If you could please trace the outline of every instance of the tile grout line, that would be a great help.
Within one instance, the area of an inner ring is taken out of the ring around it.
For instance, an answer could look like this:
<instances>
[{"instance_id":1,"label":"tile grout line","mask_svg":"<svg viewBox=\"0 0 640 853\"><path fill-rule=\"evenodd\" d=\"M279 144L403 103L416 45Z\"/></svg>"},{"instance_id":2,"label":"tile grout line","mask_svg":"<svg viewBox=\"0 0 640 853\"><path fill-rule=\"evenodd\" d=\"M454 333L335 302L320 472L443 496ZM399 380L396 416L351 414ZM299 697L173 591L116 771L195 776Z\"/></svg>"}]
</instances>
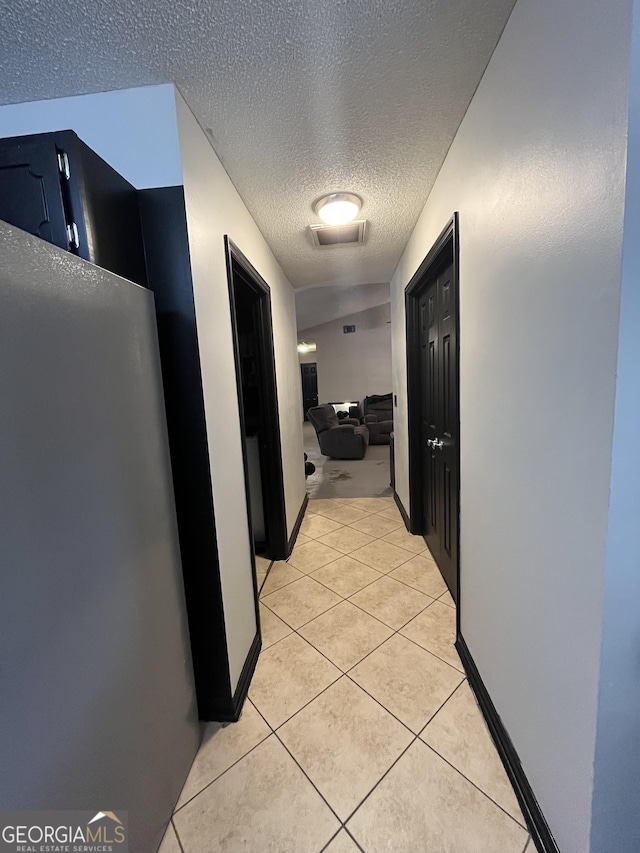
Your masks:
<instances>
[{"instance_id":1,"label":"tile grout line","mask_svg":"<svg viewBox=\"0 0 640 853\"><path fill-rule=\"evenodd\" d=\"M398 718L377 699L373 696L363 687L357 683L354 679L349 676L349 671L357 666L361 661L357 663L347 671L344 671L333 662L320 650L315 647L311 642L294 630L292 633L296 634L312 648L340 672L340 676L325 687L315 696L302 706L289 717L274 729L268 722L262 713L261 714L274 733L291 720L329 689L337 683L341 678L345 677L349 679L354 685L360 689L413 735L415 734L408 725ZM387 640L383 640L376 648L379 648ZM252 704L259 710L252 699Z\"/></svg>"},{"instance_id":2,"label":"tile grout line","mask_svg":"<svg viewBox=\"0 0 640 853\"><path fill-rule=\"evenodd\" d=\"M354 685L360 689L375 702L385 711L410 732L414 737L419 737L411 728L391 711L378 699L374 696L364 687L348 674L371 654L383 645L395 635L397 631L389 637L385 639L360 660L346 671L343 670L339 667L319 649L318 649L306 638L298 633L295 629L291 632L296 634L307 643L319 654L340 672L340 676L320 691L315 697L311 699L278 726L274 729L271 727L274 733L305 709L321 695L338 682L343 677L347 677ZM429 718L420 731L422 732L424 729L447 701L466 679L466 674L462 673L453 667L452 668L457 674L462 677L462 681L456 686L452 692L434 712ZM259 710L253 701L252 702L258 711ZM270 725L266 719L267 725ZM423 649L421 651L428 651Z\"/></svg>"},{"instance_id":3,"label":"tile grout line","mask_svg":"<svg viewBox=\"0 0 640 853\"><path fill-rule=\"evenodd\" d=\"M413 745L417 741L418 741L425 746L428 746L420 737L419 733L417 735L411 732L414 736L412 740L391 765L385 773L381 777L373 788L368 793L362 800L359 804L349 816L345 822L345 830L347 830L346 823L352 819L358 811L364 804L365 802L371 795L375 790L381 783L386 776L390 773L393 768ZM431 716L425 725L421 730L422 733L429 724L440 711L447 703L457 691L460 687L463 682L461 684L456 686L456 688L452 692L442 704ZM460 772L457 768L452 768L458 773L466 779ZM442 758L437 752L438 757ZM483 791L482 793L487 796ZM448 764L450 762L445 762Z\"/></svg>"},{"instance_id":4,"label":"tile grout line","mask_svg":"<svg viewBox=\"0 0 640 853\"><path fill-rule=\"evenodd\" d=\"M266 597L300 580L304 577L308 577L323 587L339 597L339 601L333 604L325 610L317 614L311 619L296 628L294 628L290 625L261 598L259 603L263 603L271 613L281 620L290 631L285 637L281 638L265 649L272 648L280 642L293 634L295 634L306 643L332 665L341 674L324 688L308 702L300 708L285 721L275 728L268 722L262 713L254 702L250 700L252 705L255 709L261 719L263 719L269 731L269 733L221 773L209 782L174 812L174 814L180 811L208 787L224 775L269 738L273 733L281 744L297 766L327 806L332 814L334 814L340 823L340 828L332 837L322 849L324 850L333 842L344 828L345 833L353 842L357 846L359 850L363 849L347 828L346 824L356 813L390 771L411 746L418 740L430 749L485 796L520 826L519 822L514 819L508 812L500 806L490 797L449 762L434 749L427 744L420 738L420 734L424 731L433 719L444 707L451 698L460 688L466 679L465 674L438 656L438 655L423 647L418 643L405 636L400 633L408 624L428 609L434 602L439 600L442 596L446 595L447 590L443 591L437 599L429 595L397 578L390 578L397 581L412 590L431 599L428 604L399 627L395 629L361 607L350 598L368 587L374 584L383 577L388 575L407 562L420 554L405 549L409 555L406 561L398 566L392 568L386 572L381 572L356 557L354 558L364 566L379 573L380 577L375 578L374 580L347 596L343 595L312 576L314 572L326 567L337 561L343 557L352 556L353 552L346 554L340 553L340 556L326 564L315 569L311 572L305 573L298 569L292 564L288 564L301 573L302 577L296 579L269 593ZM350 682L362 691L388 714L399 723L409 732L412 737L408 745L392 763L388 769L380 778L372 788L363 798L355 808L343 822L329 803L307 774L293 754L282 740L279 734L279 730L286 724L333 686L343 677L348 678ZM367 690L357 683L349 674L361 663L389 640L393 638L397 634L410 641L417 647L436 658L450 667L461 676L462 680L455 688L449 696L440 704L417 734L412 731L406 723L399 719L377 699L369 694ZM372 649L359 661L354 664L348 670L344 670L340 667L319 649L314 646L312 642L302 635L300 631L312 622L334 609L344 602L349 603L356 607L364 614L393 632L390 636L386 638ZM353 529L360 533L368 534L351 527L351 525L337 522L341 525L335 532L340 529L349 528ZM272 561L266 574L260 589L262 590L265 582L275 563ZM173 816L171 822L181 850L184 851L178 835L177 829L173 823ZM372 541L376 542L384 539L384 536L374 537ZM309 536L311 541L317 541L319 540ZM386 507L378 512L386 512ZM377 513L368 513L371 517ZM456 610L450 605L446 605L451 609ZM530 839L527 838L527 845ZM426 559L431 559L430 556ZM366 544L372 544L372 542Z\"/></svg>"},{"instance_id":5,"label":"tile grout line","mask_svg":"<svg viewBox=\"0 0 640 853\"><path fill-rule=\"evenodd\" d=\"M274 732L255 705L256 710L269 728L269 732L241 756L216 776L208 782L196 793L181 805L175 808L173 813L172 818L181 811L209 787L221 778L240 762L267 740Z\"/></svg>"},{"instance_id":6,"label":"tile grout line","mask_svg":"<svg viewBox=\"0 0 640 853\"><path fill-rule=\"evenodd\" d=\"M455 689L438 710L433 715L425 725L418 735L418 738L436 754L479 791L528 833L529 831L527 825L523 824L498 802L444 756L430 743L424 740L422 736L435 717L443 711L445 707L453 698L468 680L466 676L463 680ZM511 791L513 787L509 781Z\"/></svg>"},{"instance_id":7,"label":"tile grout line","mask_svg":"<svg viewBox=\"0 0 640 853\"><path fill-rule=\"evenodd\" d=\"M177 828L174 823L173 816L174 812L171 818L169 823L172 827L181 853L185 853L185 850L182 844L182 842L179 836Z\"/></svg>"},{"instance_id":8,"label":"tile grout line","mask_svg":"<svg viewBox=\"0 0 640 853\"><path fill-rule=\"evenodd\" d=\"M257 584L258 586L258 599L260 599L261 592L264 585L275 563L272 559L265 573L261 583ZM256 569L256 576L258 574Z\"/></svg>"},{"instance_id":9,"label":"tile grout line","mask_svg":"<svg viewBox=\"0 0 640 853\"><path fill-rule=\"evenodd\" d=\"M449 607L454 610L456 605L450 605L440 599L449 592L448 587L437 597L431 595L401 579L393 576L393 572L405 565L407 561L385 572L370 565L357 558L352 558L351 554L346 554L339 558L321 566L306 574L296 567L296 570L302 573L304 577L308 577L324 586L331 591L342 596L346 600L385 577L394 580L415 591ZM378 573L380 577L368 582L364 586L345 597L334 588L327 585L327 583L313 576L318 572L329 567L344 557L348 557L354 559L366 568ZM289 582L267 594L270 595L302 579L301 577Z\"/></svg>"},{"instance_id":10,"label":"tile grout line","mask_svg":"<svg viewBox=\"0 0 640 853\"><path fill-rule=\"evenodd\" d=\"M427 649L411 638L404 635L400 633L403 629L402 628L397 632L402 637L415 645L435 657L443 663L450 667L455 671L462 675L466 679L466 673L464 668L460 669L443 658L435 652L429 649ZM420 612L424 614L424 611ZM403 628L407 626L405 625ZM417 614L420 615L422 614ZM412 621L414 620L409 620Z\"/></svg>"},{"instance_id":11,"label":"tile grout line","mask_svg":"<svg viewBox=\"0 0 640 853\"><path fill-rule=\"evenodd\" d=\"M338 814L312 780L287 746L278 735L277 731L274 731L274 735L278 741L289 755L301 772L312 786L316 792L330 811L336 818L341 825L336 834L337 835L344 826L344 823ZM331 840L335 837L334 835Z\"/></svg>"},{"instance_id":12,"label":"tile grout line","mask_svg":"<svg viewBox=\"0 0 640 853\"><path fill-rule=\"evenodd\" d=\"M403 551L409 555L403 562L384 571L364 562L360 557L356 556L357 552L366 547L376 542L385 540L381 539L373 539L372 542L367 543L363 546L360 546L347 553L339 552L341 556L312 570L313 571L318 571L319 569L338 561L341 557L350 557L366 566L386 575L402 567L415 558L423 556L423 552L417 553L388 542L386 543L398 549ZM337 551L337 549L324 543L319 542L319 540L311 540L313 541L332 549L332 550ZM290 562L292 554L286 562L298 570L304 573L302 569L297 568L294 563ZM433 563L437 570L437 565L431 557L423 557ZM302 547L306 545L312 543L306 543Z\"/></svg>"},{"instance_id":13,"label":"tile grout line","mask_svg":"<svg viewBox=\"0 0 640 853\"><path fill-rule=\"evenodd\" d=\"M415 734L413 738L410 742L401 752L370 791L366 795L350 814L343 824L346 830L346 825L356 814L363 805L394 767L419 738Z\"/></svg>"},{"instance_id":14,"label":"tile grout line","mask_svg":"<svg viewBox=\"0 0 640 853\"><path fill-rule=\"evenodd\" d=\"M419 737L422 743L426 746L436 755L448 765L477 790L494 805L498 808L514 822L527 833L529 832L528 828L515 818L502 806L485 791L469 778L446 758L443 756L430 744L424 741Z\"/></svg>"},{"instance_id":15,"label":"tile grout line","mask_svg":"<svg viewBox=\"0 0 640 853\"><path fill-rule=\"evenodd\" d=\"M446 595L448 589L441 593L441 596L437 598L417 588L406 582L391 576L391 573L402 567L405 563L391 569L385 573L355 558L359 562L365 567L377 572L381 576L365 584L364 586L345 597L344 595L328 585L321 580L313 576L316 572L329 567L340 559L339 557L338 559L319 567L311 572L306 574L294 566L293 567L303 575L303 577L292 580L275 589L263 596L259 597L260 602L265 603L265 599L288 586L290 586L306 577L316 582L335 594L341 596L344 600L348 600L362 591L385 577L397 582L410 589L413 591L426 596L433 600L424 609L434 602L439 600L442 604L447 604L440 600L442 596ZM455 606L447 605L449 608L455 610ZM352 556L348 554L346 555L342 555L342 557L348 557Z\"/></svg>"},{"instance_id":16,"label":"tile grout line","mask_svg":"<svg viewBox=\"0 0 640 853\"><path fill-rule=\"evenodd\" d=\"M393 631L393 634L388 637L371 650L359 661L346 671L339 669L346 674L358 665L394 636L399 634L404 639L412 643L417 647L436 658L466 678L466 673L450 663L431 650L425 648L412 639L400 633L407 625L427 610L438 599L434 599L399 627L395 629L377 617L365 610L350 598L346 598L337 593L334 594L341 596L342 601L335 603L325 610L321 612L297 628L293 628L283 617L270 607L263 599L262 602L272 614L278 618L290 629L291 633L298 633L300 629L305 627L314 621L337 607L344 602L349 603L356 607L363 613ZM298 635L307 642L319 653L335 666L338 666L309 640L301 634ZM286 636L281 638L270 645L265 650L272 648L283 640L290 636L288 633ZM371 586L380 579L377 579L366 586ZM356 596L357 592L352 594Z\"/></svg>"},{"instance_id":17,"label":"tile grout line","mask_svg":"<svg viewBox=\"0 0 640 853\"><path fill-rule=\"evenodd\" d=\"M315 517L324 518L340 526L334 530L314 536L301 529L300 531L311 540L327 545L328 544L320 541L322 538L337 532L341 528L348 528L364 535L369 536L372 541L360 547L365 547L375 541L382 540L391 545L409 552L414 556L420 556L426 551L429 555L428 559L434 560L429 551L428 547L425 543L421 551L416 552L390 541L386 537L391 535L399 530L404 530L410 536L416 535L408 532L403 524L399 525L395 530L389 531L380 535L371 534L354 527L352 523L339 522L326 516L319 515ZM311 543L303 543L302 547ZM373 517L375 514L371 514ZM362 522L364 519L360 519Z\"/></svg>"},{"instance_id":18,"label":"tile grout line","mask_svg":"<svg viewBox=\"0 0 640 853\"><path fill-rule=\"evenodd\" d=\"M310 571L306 572L302 569L298 568L295 564L290 562L291 558L290 556L286 562L286 563L305 576L310 577L316 572L331 565L336 562L345 557L348 557L355 560L371 570L376 571L381 575L389 577L392 573L406 564L416 557L421 556L423 554L408 551L407 549L400 549L407 552L410 556L403 562L384 571L371 565L355 555L360 548L357 548L352 551L347 553L340 553L339 557L315 568ZM428 593L424 593L420 590L403 581L393 577L391 579L399 582L423 594L428 595ZM298 578L281 586L266 595L270 595L277 590L296 582L302 578ZM437 570L437 564L430 558L424 558L434 562L434 566ZM440 595L444 595L449 590L445 589ZM393 546L399 548L402 546ZM316 542L320 540L312 540ZM390 545L394 543L386 543ZM316 582L322 583L322 581L318 581ZM373 543L366 543L369 545ZM373 541L379 541L378 539ZM309 542L304 544L310 544ZM325 544L324 542L319 544ZM330 545L325 547L331 547ZM380 578L376 578L378 581ZM436 597L434 600L438 600ZM368 547L366 546L360 546L363 547ZM355 592L351 594L356 594ZM370 582L374 583L375 581Z\"/></svg>"},{"instance_id":19,"label":"tile grout line","mask_svg":"<svg viewBox=\"0 0 640 853\"><path fill-rule=\"evenodd\" d=\"M341 823L341 828L348 832L346 825L395 764L416 740L427 746L447 764L502 811L510 817L517 825L522 826L516 819L476 784L420 737L430 723L445 706L466 680L461 681L452 692L433 713L417 734L405 723L398 718L377 699L349 676L347 672L341 671L341 675L322 690L313 698L278 726L274 728L268 721L253 702L250 702L269 729L269 733L221 773L209 782L178 809L174 813L180 811L207 788L230 770L269 738L273 733L331 811ZM279 734L279 730L324 693L337 683L343 677L347 678L408 731L412 738L407 746L399 755L366 795L343 822L338 815L298 761L295 756L282 740ZM325 847L334 839L334 835Z\"/></svg>"},{"instance_id":20,"label":"tile grout line","mask_svg":"<svg viewBox=\"0 0 640 853\"><path fill-rule=\"evenodd\" d=\"M345 824L343 827L344 831L352 841L357 848L362 853L367 853L358 841L357 841L355 837Z\"/></svg>"}]
</instances>

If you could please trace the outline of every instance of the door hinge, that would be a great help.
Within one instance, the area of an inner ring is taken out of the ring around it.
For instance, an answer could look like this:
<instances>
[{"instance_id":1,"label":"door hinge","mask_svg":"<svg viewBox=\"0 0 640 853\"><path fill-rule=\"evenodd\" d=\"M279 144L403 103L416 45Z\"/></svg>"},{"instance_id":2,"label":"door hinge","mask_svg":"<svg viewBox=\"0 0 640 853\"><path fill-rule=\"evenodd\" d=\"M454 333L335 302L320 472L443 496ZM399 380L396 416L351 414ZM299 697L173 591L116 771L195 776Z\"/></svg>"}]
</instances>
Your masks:
<instances>
[{"instance_id":1,"label":"door hinge","mask_svg":"<svg viewBox=\"0 0 640 853\"><path fill-rule=\"evenodd\" d=\"M80 246L79 241L79 234L77 226L74 221L66 226L68 245L69 243L69 249L73 249L77 250Z\"/></svg>"},{"instance_id":2,"label":"door hinge","mask_svg":"<svg viewBox=\"0 0 640 853\"><path fill-rule=\"evenodd\" d=\"M71 179L70 178L70 169L69 160L66 152L62 151L58 151L57 153L59 173L67 180Z\"/></svg>"}]
</instances>

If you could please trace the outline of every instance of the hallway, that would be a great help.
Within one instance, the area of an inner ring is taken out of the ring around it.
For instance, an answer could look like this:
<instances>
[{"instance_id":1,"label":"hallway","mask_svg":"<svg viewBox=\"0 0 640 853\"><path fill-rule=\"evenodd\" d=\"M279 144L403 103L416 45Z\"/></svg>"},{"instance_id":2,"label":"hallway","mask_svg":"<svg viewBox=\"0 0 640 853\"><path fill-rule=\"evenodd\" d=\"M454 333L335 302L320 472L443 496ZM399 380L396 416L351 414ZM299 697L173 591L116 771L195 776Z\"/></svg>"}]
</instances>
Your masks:
<instances>
[{"instance_id":1,"label":"hallway","mask_svg":"<svg viewBox=\"0 0 640 853\"><path fill-rule=\"evenodd\" d=\"M267 852L278 853L424 853L534 853L519 807L465 678L454 647L455 611L451 598L421 538L407 533L392 498L311 500L293 554L287 562L274 564L261 591L262 652L241 720L226 727L210 723L159 853Z\"/></svg>"}]
</instances>

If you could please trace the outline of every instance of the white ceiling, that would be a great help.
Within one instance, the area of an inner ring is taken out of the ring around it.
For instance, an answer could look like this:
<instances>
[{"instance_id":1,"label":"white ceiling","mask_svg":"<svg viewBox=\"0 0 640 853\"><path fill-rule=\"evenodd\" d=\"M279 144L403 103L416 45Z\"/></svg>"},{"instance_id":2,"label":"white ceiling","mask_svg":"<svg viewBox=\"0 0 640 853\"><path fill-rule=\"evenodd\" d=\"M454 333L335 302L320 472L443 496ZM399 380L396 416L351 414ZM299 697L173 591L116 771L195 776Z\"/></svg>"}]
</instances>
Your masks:
<instances>
[{"instance_id":1,"label":"white ceiling","mask_svg":"<svg viewBox=\"0 0 640 853\"><path fill-rule=\"evenodd\" d=\"M295 288L388 282L515 1L510 0L208 0L0 0L0 103L18 102L170 81L176 83L204 128L208 128L213 145ZM361 215L370 221L365 246L313 248L305 226L318 220L310 206L319 195L339 190L353 191L365 199Z\"/></svg>"},{"instance_id":2,"label":"white ceiling","mask_svg":"<svg viewBox=\"0 0 640 853\"><path fill-rule=\"evenodd\" d=\"M390 302L390 288L388 283L334 287L315 287L296 291L296 306L297 328L301 331L333 320L351 315Z\"/></svg>"}]
</instances>

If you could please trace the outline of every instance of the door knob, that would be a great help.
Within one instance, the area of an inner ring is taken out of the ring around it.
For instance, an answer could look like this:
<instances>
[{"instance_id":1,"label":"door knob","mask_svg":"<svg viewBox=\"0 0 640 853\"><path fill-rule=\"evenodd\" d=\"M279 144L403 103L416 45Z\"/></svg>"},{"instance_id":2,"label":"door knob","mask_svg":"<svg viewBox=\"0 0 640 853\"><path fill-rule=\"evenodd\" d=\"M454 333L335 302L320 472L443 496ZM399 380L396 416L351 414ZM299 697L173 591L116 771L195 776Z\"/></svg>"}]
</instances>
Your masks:
<instances>
[{"instance_id":1,"label":"door knob","mask_svg":"<svg viewBox=\"0 0 640 853\"><path fill-rule=\"evenodd\" d=\"M426 442L427 447L433 449L434 444L434 440L432 439L428 439Z\"/></svg>"},{"instance_id":2,"label":"door knob","mask_svg":"<svg viewBox=\"0 0 640 853\"><path fill-rule=\"evenodd\" d=\"M437 449L442 451L444 445L444 441L442 440L434 439L432 445L432 449Z\"/></svg>"}]
</instances>

